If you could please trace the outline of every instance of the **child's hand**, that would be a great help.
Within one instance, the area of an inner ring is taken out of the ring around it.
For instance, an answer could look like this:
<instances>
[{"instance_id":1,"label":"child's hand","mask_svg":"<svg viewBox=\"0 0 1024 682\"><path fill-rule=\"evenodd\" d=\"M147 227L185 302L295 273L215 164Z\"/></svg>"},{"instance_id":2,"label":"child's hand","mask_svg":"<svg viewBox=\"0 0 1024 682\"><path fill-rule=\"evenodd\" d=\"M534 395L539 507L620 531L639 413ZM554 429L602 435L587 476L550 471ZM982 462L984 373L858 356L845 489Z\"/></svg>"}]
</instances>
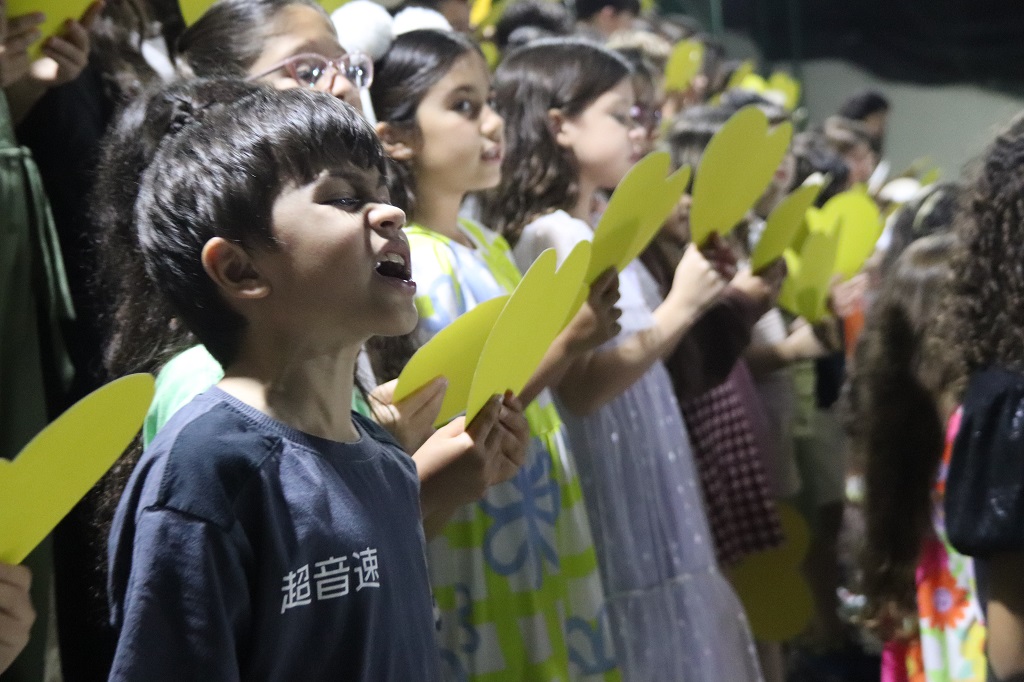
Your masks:
<instances>
[{"instance_id":1,"label":"child's hand","mask_svg":"<svg viewBox=\"0 0 1024 682\"><path fill-rule=\"evenodd\" d=\"M5 0L0 0L0 87L6 87L24 77L29 72L30 60L28 54L28 47L41 37L38 27L45 20L45 15L37 13L7 18Z\"/></svg>"},{"instance_id":2,"label":"child's hand","mask_svg":"<svg viewBox=\"0 0 1024 682\"><path fill-rule=\"evenodd\" d=\"M414 455L421 478L421 491L432 496L437 489L443 491L443 500L438 506L453 508L479 500L490 486L508 480L514 476L525 460L529 439L529 428L518 400L507 393L505 397L494 396L477 415L467 428L464 417L459 417L437 430Z\"/></svg>"},{"instance_id":3,"label":"child's hand","mask_svg":"<svg viewBox=\"0 0 1024 682\"><path fill-rule=\"evenodd\" d=\"M674 305L688 310L696 315L704 311L720 297L727 283L693 243L687 248L675 272L672 286L668 297L674 299Z\"/></svg>"},{"instance_id":4,"label":"child's hand","mask_svg":"<svg viewBox=\"0 0 1024 682\"><path fill-rule=\"evenodd\" d=\"M772 288L768 281L751 271L748 266L738 270L729 285L740 291L762 308L770 308L774 301Z\"/></svg>"},{"instance_id":5,"label":"child's hand","mask_svg":"<svg viewBox=\"0 0 1024 682\"><path fill-rule=\"evenodd\" d=\"M736 255L723 238L718 233L712 233L701 248L702 254L720 275L726 280L731 280L737 272L738 262Z\"/></svg>"},{"instance_id":6,"label":"child's hand","mask_svg":"<svg viewBox=\"0 0 1024 682\"><path fill-rule=\"evenodd\" d=\"M43 57L33 62L30 68L30 77L48 88L66 84L75 80L81 73L88 61L90 48L89 30L102 11L104 2L98 1L91 4L78 21L68 20L61 32L45 40L41 50Z\"/></svg>"},{"instance_id":7,"label":"child's hand","mask_svg":"<svg viewBox=\"0 0 1024 682\"><path fill-rule=\"evenodd\" d=\"M730 285L742 292L764 309L764 313L776 304L787 270L784 259L780 258L774 261L757 273L753 273L748 266L738 270Z\"/></svg>"},{"instance_id":8,"label":"child's hand","mask_svg":"<svg viewBox=\"0 0 1024 682\"><path fill-rule=\"evenodd\" d=\"M838 275L831 284L830 293L830 306L837 316L842 318L850 316L862 307L868 284L867 274L859 273L845 282Z\"/></svg>"},{"instance_id":9,"label":"child's hand","mask_svg":"<svg viewBox=\"0 0 1024 682\"><path fill-rule=\"evenodd\" d=\"M831 344L824 342L819 334L826 329L823 322L813 326L801 318L791 325L790 335L781 343L781 350L786 359L791 362L817 359L825 356L832 352Z\"/></svg>"},{"instance_id":10,"label":"child's hand","mask_svg":"<svg viewBox=\"0 0 1024 682\"><path fill-rule=\"evenodd\" d=\"M566 345L570 352L575 354L588 351L614 338L621 329L617 321L621 315L621 310L614 306L619 299L618 282L618 275L614 268L610 268L598 277L591 286L587 301L570 322L563 333L566 337Z\"/></svg>"},{"instance_id":11,"label":"child's hand","mask_svg":"<svg viewBox=\"0 0 1024 682\"><path fill-rule=\"evenodd\" d=\"M7 669L22 651L28 642L30 630L36 616L30 600L29 591L31 583L31 572L25 567L0 563L0 673Z\"/></svg>"},{"instance_id":12,"label":"child's hand","mask_svg":"<svg viewBox=\"0 0 1024 682\"><path fill-rule=\"evenodd\" d=\"M433 424L439 414L448 382L442 377L438 377L411 395L395 404L393 400L397 379L378 386L370 392L370 406L376 420L394 436L407 452L416 452L434 433Z\"/></svg>"}]
</instances>

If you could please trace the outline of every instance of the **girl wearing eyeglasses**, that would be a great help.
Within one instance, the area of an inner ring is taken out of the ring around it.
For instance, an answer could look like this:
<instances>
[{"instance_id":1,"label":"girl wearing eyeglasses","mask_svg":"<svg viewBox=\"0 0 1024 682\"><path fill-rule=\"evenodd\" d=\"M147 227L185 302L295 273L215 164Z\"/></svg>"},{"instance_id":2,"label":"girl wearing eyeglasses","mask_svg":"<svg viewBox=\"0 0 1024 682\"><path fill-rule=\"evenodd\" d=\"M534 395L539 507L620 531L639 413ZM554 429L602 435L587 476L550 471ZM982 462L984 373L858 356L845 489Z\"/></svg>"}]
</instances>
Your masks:
<instances>
[{"instance_id":1,"label":"girl wearing eyeglasses","mask_svg":"<svg viewBox=\"0 0 1024 682\"><path fill-rule=\"evenodd\" d=\"M314 0L223 0L216 3L181 36L177 44L177 66L183 73L204 77L241 77L267 83L281 89L304 87L327 92L361 110L359 90L368 86L372 77L372 61L364 55L346 53L325 10Z\"/></svg>"}]
</instances>

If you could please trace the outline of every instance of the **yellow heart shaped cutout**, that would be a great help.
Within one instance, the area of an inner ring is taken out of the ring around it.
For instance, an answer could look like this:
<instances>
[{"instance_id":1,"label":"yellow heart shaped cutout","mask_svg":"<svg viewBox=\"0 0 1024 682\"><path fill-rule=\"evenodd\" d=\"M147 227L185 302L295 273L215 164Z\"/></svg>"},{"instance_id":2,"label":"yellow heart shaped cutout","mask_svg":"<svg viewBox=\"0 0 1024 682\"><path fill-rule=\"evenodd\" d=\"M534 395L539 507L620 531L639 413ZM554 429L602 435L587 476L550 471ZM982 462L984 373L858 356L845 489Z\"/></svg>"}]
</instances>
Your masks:
<instances>
[{"instance_id":1,"label":"yellow heart shaped cutout","mask_svg":"<svg viewBox=\"0 0 1024 682\"><path fill-rule=\"evenodd\" d=\"M196 22L214 3L215 0L179 0L179 6L181 10L185 25L190 26Z\"/></svg>"},{"instance_id":2,"label":"yellow heart shaped cutout","mask_svg":"<svg viewBox=\"0 0 1024 682\"><path fill-rule=\"evenodd\" d=\"M799 187L780 202L769 214L764 231L751 256L751 267L754 272L758 272L783 254L786 248L790 247L805 218L807 210L812 207L822 188L823 185L812 184Z\"/></svg>"},{"instance_id":3,"label":"yellow heart shaped cutout","mask_svg":"<svg viewBox=\"0 0 1024 682\"><path fill-rule=\"evenodd\" d=\"M790 111L794 110L799 103L801 91L800 83L786 72L776 71L769 78L767 84L768 89L778 92L782 95L785 108Z\"/></svg>"},{"instance_id":4,"label":"yellow heart shaped cutout","mask_svg":"<svg viewBox=\"0 0 1024 682\"><path fill-rule=\"evenodd\" d=\"M877 205L871 198L860 192L851 190L839 194L828 201L822 210L824 223L836 225L832 230L839 229L839 240L834 272L848 278L857 273L874 251L877 242L884 228Z\"/></svg>"},{"instance_id":5,"label":"yellow heart shaped cutout","mask_svg":"<svg viewBox=\"0 0 1024 682\"><path fill-rule=\"evenodd\" d=\"M452 419L465 409L483 348L502 310L509 299L507 294L483 302L459 317L436 334L416 352L403 369L396 384L393 400L397 402L414 393L438 376L443 375L448 383L439 414L435 422L435 427L439 427Z\"/></svg>"},{"instance_id":6,"label":"yellow heart shaped cutout","mask_svg":"<svg viewBox=\"0 0 1024 682\"><path fill-rule=\"evenodd\" d=\"M684 92L688 90L693 79L700 71L703 64L704 54L704 45L700 41L692 40L684 40L676 43L671 52L665 70L664 89L668 92Z\"/></svg>"},{"instance_id":7,"label":"yellow heart shaped cutout","mask_svg":"<svg viewBox=\"0 0 1024 682\"><path fill-rule=\"evenodd\" d=\"M667 152L654 152L644 157L633 166L616 188L595 230L586 280L590 284L610 266L620 271L643 252L679 202L689 182L690 170L687 165L668 176L671 159Z\"/></svg>"},{"instance_id":8,"label":"yellow heart shaped cutout","mask_svg":"<svg viewBox=\"0 0 1024 682\"><path fill-rule=\"evenodd\" d=\"M154 378L147 374L135 374L121 378L98 389L76 403L28 443L13 461L0 460L0 561L12 564L21 563L113 465L139 431L154 394Z\"/></svg>"},{"instance_id":9,"label":"yellow heart shaped cutout","mask_svg":"<svg viewBox=\"0 0 1024 682\"><path fill-rule=\"evenodd\" d=\"M801 567L809 546L810 536L808 524L790 504L778 504L778 510L785 540L780 547L745 557L730 573L731 580L742 603L755 638L767 641L788 641L802 632L813 616L813 596L802 574Z\"/></svg>"},{"instance_id":10,"label":"yellow heart shaped cutout","mask_svg":"<svg viewBox=\"0 0 1024 682\"><path fill-rule=\"evenodd\" d=\"M491 396L510 390L517 394L522 390L539 365L554 339L562 330L569 312L583 287L591 252L591 243L584 241L577 244L558 269L555 249L544 250L530 267L504 307L481 353L466 408L467 421L471 421Z\"/></svg>"},{"instance_id":11,"label":"yellow heart shaped cutout","mask_svg":"<svg viewBox=\"0 0 1024 682\"><path fill-rule=\"evenodd\" d=\"M796 281L796 312L812 323L821 320L827 313L827 300L835 264L840 236L842 229L833 234L812 231L806 240L800 255L800 266Z\"/></svg>"},{"instance_id":12,"label":"yellow heart shaped cutout","mask_svg":"<svg viewBox=\"0 0 1024 682\"><path fill-rule=\"evenodd\" d=\"M705 150L696 174L690 218L692 238L696 244L703 245L711 234L727 235L762 195L767 188L785 155L792 137L792 125L787 121L771 129L766 115L756 106L747 106L735 113L714 136Z\"/></svg>"},{"instance_id":13,"label":"yellow heart shaped cutout","mask_svg":"<svg viewBox=\"0 0 1024 682\"><path fill-rule=\"evenodd\" d=\"M663 183L670 167L670 155L665 152L655 152L645 156L632 166L616 187L595 229L591 249L591 257L586 278L591 283L608 267L617 267L622 255L630 248L641 225L646 206L646 195L649 189Z\"/></svg>"}]
</instances>

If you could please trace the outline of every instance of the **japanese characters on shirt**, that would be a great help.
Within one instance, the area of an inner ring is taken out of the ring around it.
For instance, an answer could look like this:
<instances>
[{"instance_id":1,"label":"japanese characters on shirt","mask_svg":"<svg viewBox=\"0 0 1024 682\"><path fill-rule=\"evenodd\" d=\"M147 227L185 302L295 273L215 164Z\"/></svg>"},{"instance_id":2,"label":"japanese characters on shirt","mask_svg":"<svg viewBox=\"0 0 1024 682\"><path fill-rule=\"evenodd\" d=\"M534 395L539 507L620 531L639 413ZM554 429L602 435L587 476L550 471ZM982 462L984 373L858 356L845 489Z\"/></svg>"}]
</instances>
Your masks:
<instances>
[{"instance_id":1,"label":"japanese characters on shirt","mask_svg":"<svg viewBox=\"0 0 1024 682\"><path fill-rule=\"evenodd\" d=\"M350 554L353 561L349 563L350 556L333 557L333 555L322 561L314 562L312 576L309 563L283 576L281 590L284 594L282 602L281 614L292 608L309 605L314 601L324 601L344 597L354 592L369 588L380 588L380 580L377 549L368 547Z\"/></svg>"}]
</instances>

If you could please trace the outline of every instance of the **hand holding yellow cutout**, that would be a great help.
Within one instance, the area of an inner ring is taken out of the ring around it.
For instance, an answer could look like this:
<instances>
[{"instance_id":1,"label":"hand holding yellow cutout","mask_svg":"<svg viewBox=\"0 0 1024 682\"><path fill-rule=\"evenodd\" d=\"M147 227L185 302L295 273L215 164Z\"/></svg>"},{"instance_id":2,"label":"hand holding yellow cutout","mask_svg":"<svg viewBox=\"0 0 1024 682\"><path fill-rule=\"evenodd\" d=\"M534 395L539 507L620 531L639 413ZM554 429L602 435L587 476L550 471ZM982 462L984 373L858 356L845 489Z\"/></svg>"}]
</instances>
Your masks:
<instances>
[{"instance_id":1,"label":"hand holding yellow cutout","mask_svg":"<svg viewBox=\"0 0 1024 682\"><path fill-rule=\"evenodd\" d=\"M664 87L666 92L685 92L690 86L693 79L700 71L703 64L704 54L704 44L696 40L683 40L675 43L666 65Z\"/></svg>"},{"instance_id":2,"label":"hand holding yellow cutout","mask_svg":"<svg viewBox=\"0 0 1024 682\"><path fill-rule=\"evenodd\" d=\"M553 248L543 252L528 271L512 294L488 300L458 318L421 347L408 363L398 379L394 400L398 402L440 375L447 379L448 387L436 425L440 426L465 410L468 424L493 395L503 395L506 390L521 391L538 366L551 343L565 326L572 308L584 287L584 279L592 248L589 242L580 242L556 271L557 256Z\"/></svg>"},{"instance_id":3,"label":"hand holding yellow cutout","mask_svg":"<svg viewBox=\"0 0 1024 682\"><path fill-rule=\"evenodd\" d=\"M558 269L555 249L545 250L531 266L507 302L483 348L466 406L467 420L471 421L492 395L500 395L509 389L516 395L522 390L539 365L554 339L564 328L570 310L584 287L584 278L590 258L591 244L584 241L577 244Z\"/></svg>"},{"instance_id":4,"label":"hand holding yellow cutout","mask_svg":"<svg viewBox=\"0 0 1024 682\"><path fill-rule=\"evenodd\" d=\"M462 412L467 404L480 356L500 314L509 298L506 294L484 302L460 316L434 336L415 353L399 376L392 400L396 402L401 401L440 376L444 376L448 384L440 410L434 425L438 428Z\"/></svg>"},{"instance_id":5,"label":"hand holding yellow cutout","mask_svg":"<svg viewBox=\"0 0 1024 682\"><path fill-rule=\"evenodd\" d=\"M768 217L765 229L751 256L751 267L754 272L759 271L781 256L786 248L790 247L805 218L807 210L812 207L822 188L820 183L800 186L779 203Z\"/></svg>"}]
</instances>

